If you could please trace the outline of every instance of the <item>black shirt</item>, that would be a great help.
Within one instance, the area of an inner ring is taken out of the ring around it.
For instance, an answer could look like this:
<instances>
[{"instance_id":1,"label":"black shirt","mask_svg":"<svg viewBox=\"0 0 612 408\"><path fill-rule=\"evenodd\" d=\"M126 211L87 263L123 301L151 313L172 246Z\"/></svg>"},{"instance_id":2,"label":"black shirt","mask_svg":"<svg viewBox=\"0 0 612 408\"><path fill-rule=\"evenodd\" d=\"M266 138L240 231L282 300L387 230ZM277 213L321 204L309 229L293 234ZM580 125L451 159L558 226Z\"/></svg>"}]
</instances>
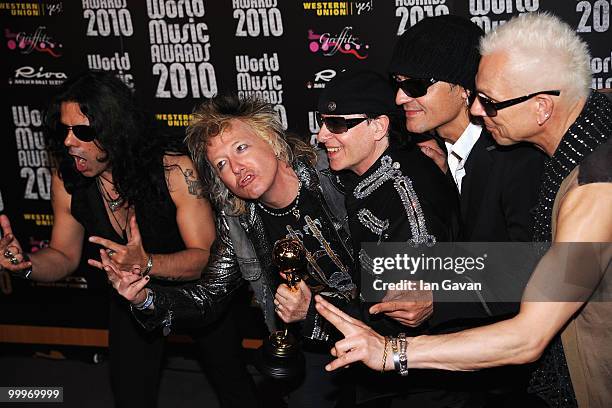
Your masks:
<instances>
[{"instance_id":1,"label":"black shirt","mask_svg":"<svg viewBox=\"0 0 612 408\"><path fill-rule=\"evenodd\" d=\"M316 205L312 205L317 202L308 190L301 186L298 205L295 200L287 207L280 209L269 208L260 203L257 204L257 209L260 215L270 242L275 242L284 238L293 238L299 240L307 251L308 267L308 272L304 279L314 294L322 294L333 297L343 297L348 300L355 288L351 276L352 261L344 246L337 244L340 242L335 227L323 213L323 209ZM297 218L295 214L300 214Z\"/></svg>"}]
</instances>

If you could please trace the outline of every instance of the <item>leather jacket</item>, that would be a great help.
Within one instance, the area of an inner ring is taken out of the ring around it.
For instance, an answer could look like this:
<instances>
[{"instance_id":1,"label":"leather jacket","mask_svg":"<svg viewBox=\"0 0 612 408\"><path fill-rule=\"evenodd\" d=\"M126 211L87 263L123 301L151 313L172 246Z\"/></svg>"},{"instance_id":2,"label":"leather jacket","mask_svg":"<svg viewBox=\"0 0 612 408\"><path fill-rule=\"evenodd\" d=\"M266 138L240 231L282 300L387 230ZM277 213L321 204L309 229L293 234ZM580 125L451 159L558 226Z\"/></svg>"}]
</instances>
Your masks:
<instances>
[{"instance_id":1,"label":"leather jacket","mask_svg":"<svg viewBox=\"0 0 612 408\"><path fill-rule=\"evenodd\" d=\"M263 225L253 202L249 202L245 213L238 216L232 216L223 211L218 212L216 219L217 238L211 249L211 257L205 271L199 280L187 283L179 287L160 287L152 283L148 285L154 294L154 310L140 311L132 307L132 311L138 321L148 330L162 327L165 335L169 334L173 327L201 327L213 321L223 312L235 293L248 281L262 310L269 331L277 330L277 321L273 301L276 287L269 273L270 265L268 261L272 246L266 239L262 229ZM347 253L351 257L349 267L353 269L352 251L344 200L343 188L336 175L332 174L328 167L327 156L319 150L317 164L315 168L302 161L296 160L294 170L303 184L317 200L335 231L336 245L344 245ZM325 320L315 311L313 295L306 319L301 327L304 337L325 341L328 337ZM355 289L351 295L354 299Z\"/></svg>"}]
</instances>

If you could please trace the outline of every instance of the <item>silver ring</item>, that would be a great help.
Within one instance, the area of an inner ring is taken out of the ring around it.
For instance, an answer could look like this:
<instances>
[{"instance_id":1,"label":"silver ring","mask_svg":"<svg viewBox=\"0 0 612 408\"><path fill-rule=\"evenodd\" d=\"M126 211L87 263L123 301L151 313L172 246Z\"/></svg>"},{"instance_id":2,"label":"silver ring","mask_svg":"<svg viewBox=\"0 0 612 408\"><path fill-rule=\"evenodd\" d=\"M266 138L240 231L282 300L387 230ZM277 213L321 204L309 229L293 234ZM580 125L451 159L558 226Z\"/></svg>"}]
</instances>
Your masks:
<instances>
[{"instance_id":1,"label":"silver ring","mask_svg":"<svg viewBox=\"0 0 612 408\"><path fill-rule=\"evenodd\" d=\"M7 248L10 251L15 255L17 255L21 253L20 249L17 246L13 245L8 245ZM10 249L11 247L16 249L12 250Z\"/></svg>"},{"instance_id":2,"label":"silver ring","mask_svg":"<svg viewBox=\"0 0 612 408\"><path fill-rule=\"evenodd\" d=\"M16 256L12 256L11 258L10 256L9 262L14 265L16 265L20 263L20 262L17 258Z\"/></svg>"},{"instance_id":3,"label":"silver ring","mask_svg":"<svg viewBox=\"0 0 612 408\"><path fill-rule=\"evenodd\" d=\"M13 252L9 249L8 248L4 251L3 256L8 259L15 257L14 256Z\"/></svg>"},{"instance_id":4,"label":"silver ring","mask_svg":"<svg viewBox=\"0 0 612 408\"><path fill-rule=\"evenodd\" d=\"M112 249L107 249L107 254L110 258L111 257L116 254L116 251Z\"/></svg>"}]
</instances>

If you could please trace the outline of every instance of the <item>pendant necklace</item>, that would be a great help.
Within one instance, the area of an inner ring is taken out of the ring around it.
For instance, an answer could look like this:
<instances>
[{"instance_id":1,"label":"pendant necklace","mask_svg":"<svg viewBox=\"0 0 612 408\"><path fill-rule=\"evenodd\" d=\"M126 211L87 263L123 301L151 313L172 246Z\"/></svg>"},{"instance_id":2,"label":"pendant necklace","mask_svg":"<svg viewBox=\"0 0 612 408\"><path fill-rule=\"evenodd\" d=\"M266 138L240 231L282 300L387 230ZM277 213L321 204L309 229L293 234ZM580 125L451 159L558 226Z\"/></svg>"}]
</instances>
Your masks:
<instances>
[{"instance_id":1,"label":"pendant necklace","mask_svg":"<svg viewBox=\"0 0 612 408\"><path fill-rule=\"evenodd\" d=\"M111 212L115 212L121 208L125 202L123 198L119 195L116 199L112 199L110 194L104 185L100 180L100 178L96 178L97 184L100 192L103 198L107 203ZM108 181L105 177L104 180ZM98 176L102 178L102 176Z\"/></svg>"},{"instance_id":2,"label":"pendant necklace","mask_svg":"<svg viewBox=\"0 0 612 408\"><path fill-rule=\"evenodd\" d=\"M288 210L281 212L276 212L271 209L266 208L262 203L258 201L257 204L264 212L273 216L280 217L287 215L291 213L296 219L296 221L300 219L300 212L298 207L301 191L302 186L302 182L299 180L298 192L293 204Z\"/></svg>"},{"instance_id":3,"label":"pendant necklace","mask_svg":"<svg viewBox=\"0 0 612 408\"><path fill-rule=\"evenodd\" d=\"M129 222L130 206L127 207L126 215L124 224L122 227L115 213L117 211L123 206L124 202L123 198L120 195L117 199L113 200L110 197L110 195L102 183L99 178L96 178L98 188L104 200L107 204L110 210L110 214L121 231L121 235L125 242L127 242L127 235L126 230ZM104 180L108 181L107 179Z\"/></svg>"}]
</instances>

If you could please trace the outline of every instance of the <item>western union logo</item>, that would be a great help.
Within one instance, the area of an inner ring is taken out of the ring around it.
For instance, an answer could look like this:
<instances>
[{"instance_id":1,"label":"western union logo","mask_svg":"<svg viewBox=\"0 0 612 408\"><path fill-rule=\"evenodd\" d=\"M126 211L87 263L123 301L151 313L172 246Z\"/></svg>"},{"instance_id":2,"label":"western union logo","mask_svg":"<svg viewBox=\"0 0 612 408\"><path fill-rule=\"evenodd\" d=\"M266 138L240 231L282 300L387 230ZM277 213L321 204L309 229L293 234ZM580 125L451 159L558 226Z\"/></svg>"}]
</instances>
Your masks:
<instances>
[{"instance_id":1,"label":"western union logo","mask_svg":"<svg viewBox=\"0 0 612 408\"><path fill-rule=\"evenodd\" d=\"M353 14L353 2L303 2L304 10L315 11L317 16L345 16Z\"/></svg>"}]
</instances>

